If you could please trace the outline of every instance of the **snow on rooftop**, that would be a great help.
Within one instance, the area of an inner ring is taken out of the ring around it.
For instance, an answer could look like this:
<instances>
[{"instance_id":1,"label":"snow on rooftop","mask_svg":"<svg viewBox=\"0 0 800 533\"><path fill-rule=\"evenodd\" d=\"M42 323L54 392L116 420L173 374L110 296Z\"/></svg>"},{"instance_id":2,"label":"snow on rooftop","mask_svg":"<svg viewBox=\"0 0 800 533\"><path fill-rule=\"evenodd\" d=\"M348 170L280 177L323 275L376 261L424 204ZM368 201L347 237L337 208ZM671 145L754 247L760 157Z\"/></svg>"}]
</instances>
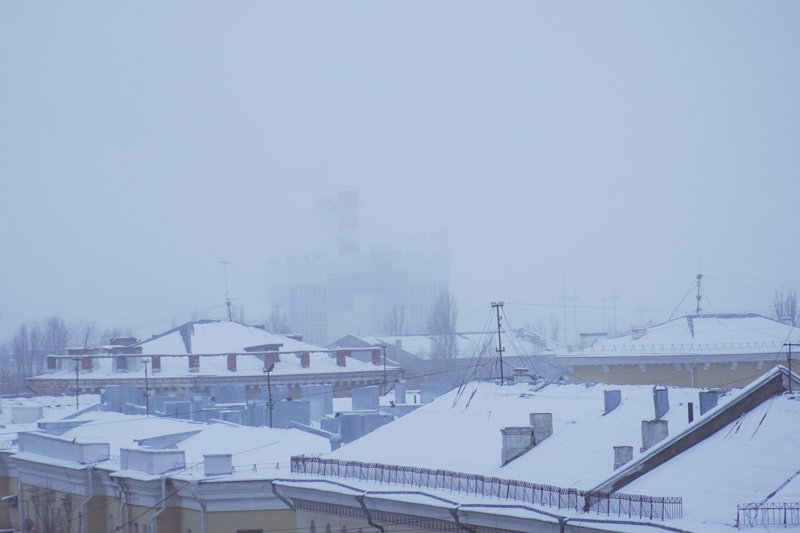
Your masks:
<instances>
[{"instance_id":1,"label":"snow on rooftop","mask_svg":"<svg viewBox=\"0 0 800 533\"><path fill-rule=\"evenodd\" d=\"M35 430L39 421L61 419L76 413L76 401L75 396L35 396L33 397L10 397L0 399L0 449L14 448L14 442L19 432ZM31 422L19 423L14 423L12 419L14 407L42 407L42 418ZM87 394L79 396L79 407L84 408L99 403L100 399L98 395Z\"/></svg>"},{"instance_id":2,"label":"snow on rooftop","mask_svg":"<svg viewBox=\"0 0 800 533\"><path fill-rule=\"evenodd\" d=\"M214 354L243 352L247 348L270 344L281 344L280 351L317 351L323 348L282 335L274 334L260 328L231 321L197 321L174 329L139 344L145 354ZM187 348L182 331L187 332L187 338L191 349Z\"/></svg>"},{"instance_id":3,"label":"snow on rooftop","mask_svg":"<svg viewBox=\"0 0 800 533\"><path fill-rule=\"evenodd\" d=\"M329 454L334 458L452 470L588 490L613 474L614 446L624 445L634 446L634 460L640 456L641 438L641 421L655 418L652 386L625 386L558 384L518 384L501 387L493 383L480 382L467 384L461 394L455 390L403 417ZM528 452L505 466L501 465L501 428L530 425L529 413L550 412L553 416L553 434ZM699 417L698 389L669 388L670 409L664 418L668 420L670 436L688 426L687 402L693 402ZM622 404L604 417L604 390L621 389ZM719 401L724 403L728 397L724 396Z\"/></svg>"},{"instance_id":4,"label":"snow on rooftop","mask_svg":"<svg viewBox=\"0 0 800 533\"><path fill-rule=\"evenodd\" d=\"M595 355L657 353L758 353L783 351L785 342L800 342L800 329L757 314L747 313L732 313L728 314L710 314L690 315L678 318L620 337L597 340L592 346L576 350L568 354L560 354L559 357Z\"/></svg>"},{"instance_id":5,"label":"snow on rooftop","mask_svg":"<svg viewBox=\"0 0 800 533\"><path fill-rule=\"evenodd\" d=\"M770 502L800 502L800 482L797 478L798 468L793 458L800 443L800 394L786 394L771 398L716 433L625 487L624 492L682 496L684 501L683 510L684 518L704 524L704 532L735 526L736 504ZM777 491L773 497L767 498L773 491Z\"/></svg>"},{"instance_id":6,"label":"snow on rooftop","mask_svg":"<svg viewBox=\"0 0 800 533\"><path fill-rule=\"evenodd\" d=\"M524 356L556 350L561 346L554 341L529 330L518 329L516 330L502 330L501 335L507 356ZM411 335L389 336L376 336L358 337L365 342L371 344L385 344L391 346L395 346L424 360L430 359L434 350L435 336L431 335ZM496 345L496 334L491 332L456 333L454 337L458 348L457 358L469 358L494 352Z\"/></svg>"},{"instance_id":7,"label":"snow on rooftop","mask_svg":"<svg viewBox=\"0 0 800 533\"><path fill-rule=\"evenodd\" d=\"M184 335L190 338L191 354L214 354L241 353L250 348L272 344L282 344L278 351L310 352L310 366L303 368L297 354L282 354L274 368L273 375L281 375L375 371L375 365L351 357L347 359L345 367L338 366L334 354L321 352L322 348L284 336L273 334L259 328L235 322L215 321L201 321L184 325L140 344L144 355L188 355ZM190 375L227 375L232 376L263 375L264 361L257 355L237 355L237 368L235 372L228 369L227 355L201 357L199 371ZM97 357L91 371L82 371L81 376L88 378L124 379L144 376L144 367L134 360L124 372L115 371L112 359ZM152 378L185 376L189 374L187 357L161 357L161 373L150 374ZM74 377L74 369L66 367L39 377L46 378Z\"/></svg>"},{"instance_id":8,"label":"snow on rooftop","mask_svg":"<svg viewBox=\"0 0 800 533\"><path fill-rule=\"evenodd\" d=\"M291 456L297 454L320 454L330 450L330 444L327 439L295 429L256 428L217 423L200 423L164 417L131 416L118 413L98 411L87 413L72 420L85 422L61 434L60 438L67 440L72 439L79 443L94 442L105 442L109 444L112 461L99 463L97 467L118 471L120 448L138 448L147 449L147 445L139 446L141 440L184 433L180 440L167 449L184 451L187 468L179 473L188 476L202 475L203 456L207 454L233 454L232 461L236 469L236 475L252 476L259 472L274 472L282 469L288 471Z\"/></svg>"}]
</instances>

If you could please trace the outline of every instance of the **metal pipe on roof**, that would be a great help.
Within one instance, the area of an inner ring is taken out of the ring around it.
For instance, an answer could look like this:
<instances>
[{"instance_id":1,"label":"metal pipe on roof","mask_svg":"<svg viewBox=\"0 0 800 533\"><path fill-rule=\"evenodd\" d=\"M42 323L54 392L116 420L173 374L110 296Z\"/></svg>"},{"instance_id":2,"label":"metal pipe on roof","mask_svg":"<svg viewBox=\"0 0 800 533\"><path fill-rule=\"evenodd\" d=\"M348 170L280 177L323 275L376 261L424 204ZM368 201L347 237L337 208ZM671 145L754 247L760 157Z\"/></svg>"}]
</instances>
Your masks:
<instances>
[{"instance_id":1,"label":"metal pipe on roof","mask_svg":"<svg viewBox=\"0 0 800 533\"><path fill-rule=\"evenodd\" d=\"M166 493L166 476L162 474L160 478L161 482L161 508L155 513L153 515L151 519L151 528L153 533L157 533L157 520L160 515L166 510L166 502L167 498Z\"/></svg>"},{"instance_id":2,"label":"metal pipe on roof","mask_svg":"<svg viewBox=\"0 0 800 533\"><path fill-rule=\"evenodd\" d=\"M79 514L79 531L82 533L86 533L86 529L85 510L89 502L93 497L93 479L92 481L93 465L87 465L88 491L87 496L81 504Z\"/></svg>"},{"instance_id":3,"label":"metal pipe on roof","mask_svg":"<svg viewBox=\"0 0 800 533\"><path fill-rule=\"evenodd\" d=\"M360 505L367 519L367 523L371 526L377 529L382 533L386 533L384 527L376 523L372 519L372 515L366 506L364 499L368 492L365 492L361 495L354 496Z\"/></svg>"},{"instance_id":4,"label":"metal pipe on roof","mask_svg":"<svg viewBox=\"0 0 800 533\"><path fill-rule=\"evenodd\" d=\"M200 507L200 533L206 533L206 505L199 497L194 489L194 485L199 487L200 481L198 481L194 483L189 483L187 486L194 499L197 501Z\"/></svg>"},{"instance_id":5,"label":"metal pipe on roof","mask_svg":"<svg viewBox=\"0 0 800 533\"><path fill-rule=\"evenodd\" d=\"M125 531L126 522L124 518L124 513L125 507L127 503L127 492L121 480L117 478L111 477L112 482L120 492L119 517L119 531Z\"/></svg>"}]
</instances>

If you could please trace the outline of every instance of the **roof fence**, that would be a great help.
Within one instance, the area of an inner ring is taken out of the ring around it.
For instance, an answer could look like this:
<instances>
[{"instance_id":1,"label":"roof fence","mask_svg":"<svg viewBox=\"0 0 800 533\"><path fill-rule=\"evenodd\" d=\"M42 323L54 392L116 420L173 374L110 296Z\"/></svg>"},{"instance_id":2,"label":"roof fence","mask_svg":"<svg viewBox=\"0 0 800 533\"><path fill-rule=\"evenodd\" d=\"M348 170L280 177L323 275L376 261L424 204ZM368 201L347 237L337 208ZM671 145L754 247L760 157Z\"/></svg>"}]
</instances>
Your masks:
<instances>
[{"instance_id":1,"label":"roof fence","mask_svg":"<svg viewBox=\"0 0 800 533\"><path fill-rule=\"evenodd\" d=\"M736 527L771 526L771 525L778 526L800 525L800 503L795 502L791 503L747 503L737 505L737 510Z\"/></svg>"},{"instance_id":2,"label":"roof fence","mask_svg":"<svg viewBox=\"0 0 800 533\"><path fill-rule=\"evenodd\" d=\"M291 472L327 477L340 477L382 483L446 490L484 497L517 501L542 506L600 515L657 520L682 518L682 497L660 497L581 490L507 479L444 470L361 462L306 456L293 456L291 460Z\"/></svg>"},{"instance_id":3,"label":"roof fence","mask_svg":"<svg viewBox=\"0 0 800 533\"><path fill-rule=\"evenodd\" d=\"M603 344L597 347L591 346L583 347L575 346L568 349L570 353L584 354L650 353L726 353L732 353L756 350L771 350L778 352L784 349L783 343L772 341L758 341L752 342L704 343L683 343L619 344Z\"/></svg>"}]
</instances>

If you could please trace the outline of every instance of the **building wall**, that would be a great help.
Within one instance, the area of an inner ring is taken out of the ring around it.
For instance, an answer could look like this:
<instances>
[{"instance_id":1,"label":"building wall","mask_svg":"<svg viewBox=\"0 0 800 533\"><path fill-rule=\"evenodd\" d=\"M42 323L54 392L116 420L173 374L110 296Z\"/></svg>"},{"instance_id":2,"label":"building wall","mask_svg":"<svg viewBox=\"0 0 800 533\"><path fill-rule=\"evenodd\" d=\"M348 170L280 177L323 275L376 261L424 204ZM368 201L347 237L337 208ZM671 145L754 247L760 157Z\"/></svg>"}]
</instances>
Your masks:
<instances>
[{"instance_id":1,"label":"building wall","mask_svg":"<svg viewBox=\"0 0 800 533\"><path fill-rule=\"evenodd\" d=\"M0 502L0 529L11 529L13 525L13 519L11 506L8 503ZM0 498L8 496L16 492L17 484L16 478L10 477L0 477Z\"/></svg>"},{"instance_id":2,"label":"building wall","mask_svg":"<svg viewBox=\"0 0 800 533\"><path fill-rule=\"evenodd\" d=\"M210 512L206 516L207 532L234 533L240 531L261 530L265 533L272 531L284 531L291 532L296 531L297 526L295 513L287 508L282 510L242 511Z\"/></svg>"},{"instance_id":3,"label":"building wall","mask_svg":"<svg viewBox=\"0 0 800 533\"><path fill-rule=\"evenodd\" d=\"M597 382L621 385L662 384L672 386L703 388L737 388L745 386L775 366L784 363L781 359L773 362L705 363L696 363L693 369L685 364L648 364L641 367L637 365L584 365L567 368L570 376L575 381ZM692 371L695 375L692 383Z\"/></svg>"}]
</instances>

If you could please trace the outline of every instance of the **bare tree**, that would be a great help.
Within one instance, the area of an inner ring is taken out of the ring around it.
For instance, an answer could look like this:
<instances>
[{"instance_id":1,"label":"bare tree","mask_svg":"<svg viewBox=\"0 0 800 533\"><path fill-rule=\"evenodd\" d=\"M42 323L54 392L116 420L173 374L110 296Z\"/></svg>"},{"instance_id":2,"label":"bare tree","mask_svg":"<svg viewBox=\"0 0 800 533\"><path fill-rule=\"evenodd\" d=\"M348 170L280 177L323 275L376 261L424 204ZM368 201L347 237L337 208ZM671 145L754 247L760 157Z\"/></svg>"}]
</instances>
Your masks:
<instances>
[{"instance_id":1,"label":"bare tree","mask_svg":"<svg viewBox=\"0 0 800 533\"><path fill-rule=\"evenodd\" d=\"M33 510L33 516L28 518L33 521L34 531L42 533L69 533L72 529L72 523L74 519L75 509L72 495L68 494L60 495L50 488L34 487L28 489Z\"/></svg>"},{"instance_id":2,"label":"bare tree","mask_svg":"<svg viewBox=\"0 0 800 533\"><path fill-rule=\"evenodd\" d=\"M287 318L280 307L281 306L275 305L270 312L265 325L266 328L269 332L277 334L286 334L291 333Z\"/></svg>"},{"instance_id":3,"label":"bare tree","mask_svg":"<svg viewBox=\"0 0 800 533\"><path fill-rule=\"evenodd\" d=\"M454 295L449 290L445 290L440 294L435 303L428 320L428 331L433 337L433 344L431 356L436 359L452 359L458 357L458 348L456 336L458 311Z\"/></svg>"},{"instance_id":4,"label":"bare tree","mask_svg":"<svg viewBox=\"0 0 800 533\"><path fill-rule=\"evenodd\" d=\"M400 306L394 306L389 312L385 320L383 329L385 334L392 336L402 335L408 332L405 309L401 304Z\"/></svg>"},{"instance_id":5,"label":"bare tree","mask_svg":"<svg viewBox=\"0 0 800 533\"><path fill-rule=\"evenodd\" d=\"M54 315L47 320L44 327L44 347L47 355L61 355L66 353L68 341L68 330L65 321L60 317Z\"/></svg>"},{"instance_id":6,"label":"bare tree","mask_svg":"<svg viewBox=\"0 0 800 533\"><path fill-rule=\"evenodd\" d=\"M777 319L790 324L794 324L797 317L797 292L796 288L792 287L787 288L783 287L779 287L775 292L774 301L774 310Z\"/></svg>"}]
</instances>

